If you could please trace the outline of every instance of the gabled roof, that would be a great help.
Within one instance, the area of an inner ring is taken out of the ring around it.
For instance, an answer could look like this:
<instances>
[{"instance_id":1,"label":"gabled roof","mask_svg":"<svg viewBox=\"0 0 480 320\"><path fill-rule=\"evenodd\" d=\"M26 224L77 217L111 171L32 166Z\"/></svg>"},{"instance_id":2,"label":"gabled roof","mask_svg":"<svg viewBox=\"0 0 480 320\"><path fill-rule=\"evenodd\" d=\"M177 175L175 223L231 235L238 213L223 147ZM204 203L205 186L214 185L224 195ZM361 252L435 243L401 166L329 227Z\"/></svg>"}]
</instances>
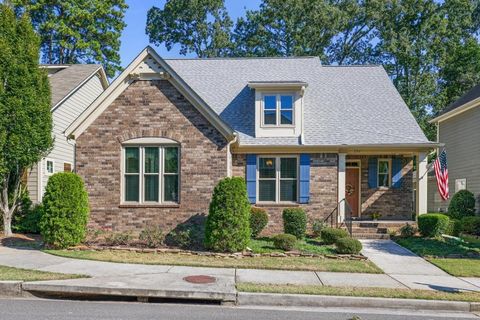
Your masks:
<instances>
[{"instance_id":1,"label":"gabled roof","mask_svg":"<svg viewBox=\"0 0 480 320\"><path fill-rule=\"evenodd\" d=\"M51 106L54 110L58 105L69 97L79 87L93 76L98 73L103 84L104 88L108 87L108 81L102 66L95 64L75 64L71 65L42 65L39 67L48 69L49 76L48 76L51 88Z\"/></svg>"},{"instance_id":2,"label":"gabled roof","mask_svg":"<svg viewBox=\"0 0 480 320\"><path fill-rule=\"evenodd\" d=\"M304 94L304 145L320 146L367 145L428 144L429 142L384 70L382 66L322 66L318 57L291 57L287 58L171 59L165 60L190 87L226 122L238 133L241 145L275 145L294 146L300 144L300 139L287 137L263 138L255 138L254 91L248 87L248 83L289 82L304 83L308 84Z\"/></svg>"},{"instance_id":3,"label":"gabled roof","mask_svg":"<svg viewBox=\"0 0 480 320\"><path fill-rule=\"evenodd\" d=\"M198 94L189 87L184 81L156 52L153 48L147 46L113 82L65 131L66 137L77 137L86 130L91 123L124 91L137 76L140 77L140 73L147 76L157 77L161 74L170 80L175 87L196 107L199 112L209 120L212 125L216 128L229 140L233 138L234 134L233 130L206 104Z\"/></svg>"},{"instance_id":4,"label":"gabled roof","mask_svg":"<svg viewBox=\"0 0 480 320\"><path fill-rule=\"evenodd\" d=\"M318 57L258 58L167 59L162 59L151 47L147 47L99 97L64 133L68 136L78 137L136 77L141 75L157 77L161 74L169 79L215 127L227 137L232 138L234 133L238 134L241 145L252 146L362 146L430 146L435 144L428 141L408 108L393 85L382 66L354 66L344 67L322 66ZM271 84L293 85L304 88L304 126L302 139L289 137L261 138L255 137L255 97L253 86Z\"/></svg>"},{"instance_id":5,"label":"gabled roof","mask_svg":"<svg viewBox=\"0 0 480 320\"><path fill-rule=\"evenodd\" d=\"M463 95L455 101L449 105L436 115L434 119L430 120L431 124L437 122L454 115L467 110L472 107L479 105L480 99L480 83L468 91Z\"/></svg>"}]
</instances>

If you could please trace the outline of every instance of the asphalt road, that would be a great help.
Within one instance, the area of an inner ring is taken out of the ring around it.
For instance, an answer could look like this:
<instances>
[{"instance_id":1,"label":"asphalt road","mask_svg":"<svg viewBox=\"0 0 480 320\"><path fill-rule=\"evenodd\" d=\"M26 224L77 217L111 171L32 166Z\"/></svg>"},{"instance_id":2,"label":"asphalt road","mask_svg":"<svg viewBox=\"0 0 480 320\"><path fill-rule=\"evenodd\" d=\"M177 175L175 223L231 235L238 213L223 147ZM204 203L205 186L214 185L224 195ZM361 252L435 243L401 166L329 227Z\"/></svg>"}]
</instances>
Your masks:
<instances>
[{"instance_id":1,"label":"asphalt road","mask_svg":"<svg viewBox=\"0 0 480 320\"><path fill-rule=\"evenodd\" d=\"M98 302L28 299L0 299L0 320L17 320L32 319L39 320L46 319L50 320L65 319L81 320L92 319L124 320L145 319L160 319L164 320L175 319L217 320L217 319L240 320L262 319L269 320L291 320L295 319L316 320L344 320L351 319L355 316L362 320L378 320L382 319L394 320L407 319L411 320L480 319L480 318L472 314L455 314L425 313L417 311L356 310L336 309L311 309L305 308L297 309L232 307L204 305L180 304L157 304L151 303L147 304L132 302Z\"/></svg>"}]
</instances>

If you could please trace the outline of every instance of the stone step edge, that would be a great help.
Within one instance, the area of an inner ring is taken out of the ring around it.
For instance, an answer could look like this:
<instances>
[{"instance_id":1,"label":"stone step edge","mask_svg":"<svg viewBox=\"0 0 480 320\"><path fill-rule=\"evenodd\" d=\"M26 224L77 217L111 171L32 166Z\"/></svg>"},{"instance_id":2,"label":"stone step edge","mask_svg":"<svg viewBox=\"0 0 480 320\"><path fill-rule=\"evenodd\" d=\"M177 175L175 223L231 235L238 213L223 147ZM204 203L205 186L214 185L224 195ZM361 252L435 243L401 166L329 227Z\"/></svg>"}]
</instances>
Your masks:
<instances>
[{"instance_id":1,"label":"stone step edge","mask_svg":"<svg viewBox=\"0 0 480 320\"><path fill-rule=\"evenodd\" d=\"M376 308L393 308L419 310L471 312L476 312L480 311L480 303L472 302L433 300L409 299L385 298L361 297L316 295L296 294L255 293L245 292L239 292L237 295L237 305L244 306L280 306L284 307L288 306L295 307L329 307Z\"/></svg>"}]
</instances>

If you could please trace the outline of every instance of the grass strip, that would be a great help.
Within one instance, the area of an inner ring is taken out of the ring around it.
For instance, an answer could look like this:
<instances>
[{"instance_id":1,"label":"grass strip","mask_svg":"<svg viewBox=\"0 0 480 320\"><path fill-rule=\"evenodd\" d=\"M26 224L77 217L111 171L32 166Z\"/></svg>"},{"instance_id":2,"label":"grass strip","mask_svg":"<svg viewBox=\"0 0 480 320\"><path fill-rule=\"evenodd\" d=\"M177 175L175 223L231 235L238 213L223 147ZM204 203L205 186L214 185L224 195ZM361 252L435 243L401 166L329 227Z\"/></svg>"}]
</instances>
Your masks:
<instances>
[{"instance_id":1,"label":"grass strip","mask_svg":"<svg viewBox=\"0 0 480 320\"><path fill-rule=\"evenodd\" d=\"M0 266L0 281L31 281L54 280L62 280L69 279L82 278L87 277L83 275L67 274L50 272L40 271L28 269L17 268L5 266Z\"/></svg>"},{"instance_id":2,"label":"grass strip","mask_svg":"<svg viewBox=\"0 0 480 320\"><path fill-rule=\"evenodd\" d=\"M480 293L472 292L449 292L426 290L396 289L388 288L373 288L345 287L318 286L312 285L283 285L267 284L245 283L237 283L237 290L243 292L269 293L288 294L300 294L317 295L340 296L367 297L410 299L440 300L455 301L480 302Z\"/></svg>"},{"instance_id":3,"label":"grass strip","mask_svg":"<svg viewBox=\"0 0 480 320\"><path fill-rule=\"evenodd\" d=\"M72 258L113 262L156 265L170 265L204 267L238 268L247 269L261 269L311 271L347 272L362 273L384 273L375 265L369 261L336 259L332 259L317 257L270 257L266 256L237 258L196 255L190 255L178 253L143 253L127 251L106 250L98 251L91 250L81 251L57 250L44 250L44 252L59 256Z\"/></svg>"}]
</instances>

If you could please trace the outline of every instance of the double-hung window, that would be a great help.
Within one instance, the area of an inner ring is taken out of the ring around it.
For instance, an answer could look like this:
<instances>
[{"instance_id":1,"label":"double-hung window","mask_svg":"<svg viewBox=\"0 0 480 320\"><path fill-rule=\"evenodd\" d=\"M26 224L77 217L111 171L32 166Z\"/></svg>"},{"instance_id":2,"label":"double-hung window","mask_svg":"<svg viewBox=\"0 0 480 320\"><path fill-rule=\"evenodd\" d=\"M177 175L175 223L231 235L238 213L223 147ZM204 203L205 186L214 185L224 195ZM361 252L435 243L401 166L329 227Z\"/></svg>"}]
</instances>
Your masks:
<instances>
[{"instance_id":1,"label":"double-hung window","mask_svg":"<svg viewBox=\"0 0 480 320\"><path fill-rule=\"evenodd\" d=\"M391 183L391 160L389 159L379 159L378 162L378 187L390 187Z\"/></svg>"},{"instance_id":2,"label":"double-hung window","mask_svg":"<svg viewBox=\"0 0 480 320\"><path fill-rule=\"evenodd\" d=\"M179 185L179 151L178 147L166 146L130 146L124 148L124 174L123 202L130 203L178 203Z\"/></svg>"},{"instance_id":3,"label":"double-hung window","mask_svg":"<svg viewBox=\"0 0 480 320\"><path fill-rule=\"evenodd\" d=\"M298 175L298 160L296 156L272 157L263 156L258 158L258 196L259 202L297 202L297 187L298 183L297 179Z\"/></svg>"},{"instance_id":4,"label":"double-hung window","mask_svg":"<svg viewBox=\"0 0 480 320\"><path fill-rule=\"evenodd\" d=\"M270 126L290 126L294 124L294 96L291 94L265 94L263 97L263 125Z\"/></svg>"}]
</instances>

